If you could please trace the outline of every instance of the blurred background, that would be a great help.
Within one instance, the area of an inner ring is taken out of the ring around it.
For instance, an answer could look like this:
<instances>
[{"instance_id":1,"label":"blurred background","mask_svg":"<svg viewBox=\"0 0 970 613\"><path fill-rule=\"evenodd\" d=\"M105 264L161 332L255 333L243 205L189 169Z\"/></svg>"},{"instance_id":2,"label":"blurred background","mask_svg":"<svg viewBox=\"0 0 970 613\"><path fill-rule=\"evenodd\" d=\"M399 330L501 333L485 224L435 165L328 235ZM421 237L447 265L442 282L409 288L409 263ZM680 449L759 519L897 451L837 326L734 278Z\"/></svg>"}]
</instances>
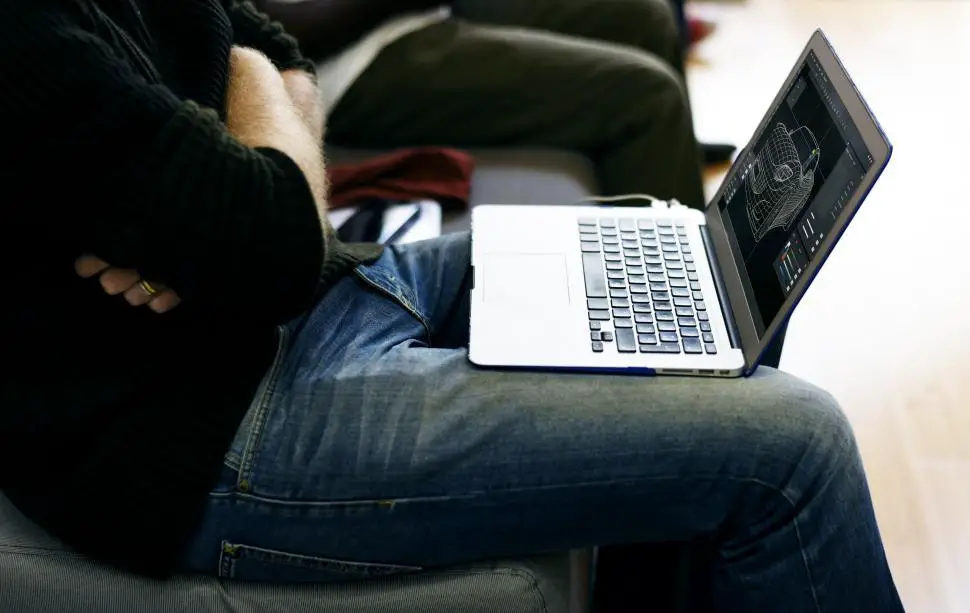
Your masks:
<instances>
[{"instance_id":1,"label":"blurred background","mask_svg":"<svg viewBox=\"0 0 970 613\"><path fill-rule=\"evenodd\" d=\"M745 144L814 28L823 28L895 146L894 158L793 318L780 367L830 390L841 401L856 428L873 487L876 508L896 579L907 608L911 613L965 613L970 610L970 372L970 277L965 270L970 242L970 199L966 192L970 130L966 114L970 95L970 2L959 0L759 0L707 2L691 0L687 13L717 26L692 49L688 74L700 140ZM715 190L727 167L707 170L708 192Z\"/></svg>"}]
</instances>

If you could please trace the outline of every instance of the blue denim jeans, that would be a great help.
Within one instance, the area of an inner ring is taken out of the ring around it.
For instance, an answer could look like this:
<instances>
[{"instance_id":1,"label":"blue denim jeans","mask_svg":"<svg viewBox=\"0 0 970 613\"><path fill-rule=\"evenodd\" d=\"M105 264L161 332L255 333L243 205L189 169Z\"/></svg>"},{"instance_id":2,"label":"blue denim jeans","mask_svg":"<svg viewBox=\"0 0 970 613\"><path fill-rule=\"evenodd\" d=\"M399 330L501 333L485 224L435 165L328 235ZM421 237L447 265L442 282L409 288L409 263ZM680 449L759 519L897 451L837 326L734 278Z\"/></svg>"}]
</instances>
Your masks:
<instances>
[{"instance_id":1,"label":"blue denim jeans","mask_svg":"<svg viewBox=\"0 0 970 613\"><path fill-rule=\"evenodd\" d=\"M467 362L469 236L453 235L422 243L389 248L375 264L361 267L331 290L313 310L285 327L278 354L225 460L224 477L209 497L204 519L183 560L187 570L245 580L285 582L326 582L394 574L499 557L559 551L585 546L709 538L717 544L717 597L727 610L799 613L902 612L880 538L864 472L851 428L831 396L795 378L767 368L745 380L654 378L482 370Z\"/></svg>"}]
</instances>

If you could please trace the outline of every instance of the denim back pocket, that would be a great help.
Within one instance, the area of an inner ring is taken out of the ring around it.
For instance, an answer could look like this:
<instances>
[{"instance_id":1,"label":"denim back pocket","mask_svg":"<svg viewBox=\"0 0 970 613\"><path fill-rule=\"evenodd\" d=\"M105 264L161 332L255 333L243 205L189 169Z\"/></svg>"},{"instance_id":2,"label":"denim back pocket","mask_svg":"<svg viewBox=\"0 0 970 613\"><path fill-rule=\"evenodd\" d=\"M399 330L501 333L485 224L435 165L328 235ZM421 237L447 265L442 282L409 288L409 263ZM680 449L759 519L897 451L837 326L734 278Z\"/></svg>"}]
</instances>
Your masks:
<instances>
[{"instance_id":1,"label":"denim back pocket","mask_svg":"<svg viewBox=\"0 0 970 613\"><path fill-rule=\"evenodd\" d=\"M218 573L221 578L272 583L336 583L392 576L422 571L420 567L390 564L355 562L284 552L223 541Z\"/></svg>"}]
</instances>

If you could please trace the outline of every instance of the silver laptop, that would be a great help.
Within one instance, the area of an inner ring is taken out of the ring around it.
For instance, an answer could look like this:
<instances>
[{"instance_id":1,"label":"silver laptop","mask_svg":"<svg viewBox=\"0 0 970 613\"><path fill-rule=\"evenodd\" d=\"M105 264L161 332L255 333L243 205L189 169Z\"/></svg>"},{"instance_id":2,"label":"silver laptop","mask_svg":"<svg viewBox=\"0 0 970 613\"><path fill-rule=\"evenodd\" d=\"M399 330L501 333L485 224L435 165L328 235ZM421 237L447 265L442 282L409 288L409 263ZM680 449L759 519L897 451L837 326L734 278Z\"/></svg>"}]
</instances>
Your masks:
<instances>
[{"instance_id":1,"label":"silver laptop","mask_svg":"<svg viewBox=\"0 0 970 613\"><path fill-rule=\"evenodd\" d=\"M473 364L486 367L734 377L751 374L771 341L789 317L891 157L892 146L822 32L816 30L747 147L741 153L705 212L662 203L615 206L479 206L472 210L472 263L474 270L471 310L469 357Z\"/></svg>"}]
</instances>

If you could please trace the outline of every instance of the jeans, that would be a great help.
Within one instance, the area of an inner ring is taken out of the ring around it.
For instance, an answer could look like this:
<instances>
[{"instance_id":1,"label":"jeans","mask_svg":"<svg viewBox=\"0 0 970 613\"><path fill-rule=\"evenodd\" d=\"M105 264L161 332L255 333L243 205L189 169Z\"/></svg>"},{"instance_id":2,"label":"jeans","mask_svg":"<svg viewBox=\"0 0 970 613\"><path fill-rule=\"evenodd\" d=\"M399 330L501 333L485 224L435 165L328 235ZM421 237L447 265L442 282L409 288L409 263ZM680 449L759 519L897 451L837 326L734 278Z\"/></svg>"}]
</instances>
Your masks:
<instances>
[{"instance_id":1,"label":"jeans","mask_svg":"<svg viewBox=\"0 0 970 613\"><path fill-rule=\"evenodd\" d=\"M726 610L798 613L902 612L883 549L860 456L849 424L829 394L767 367L744 380L558 374L477 369L467 361L469 236L458 233L422 243L388 248L383 257L336 284L314 309L285 327L279 353L225 458L224 476L209 497L204 518L184 558L185 570L239 579L281 582L327 582L396 574L485 559L560 551L587 546L707 538L717 544L717 598Z\"/></svg>"}]
</instances>

